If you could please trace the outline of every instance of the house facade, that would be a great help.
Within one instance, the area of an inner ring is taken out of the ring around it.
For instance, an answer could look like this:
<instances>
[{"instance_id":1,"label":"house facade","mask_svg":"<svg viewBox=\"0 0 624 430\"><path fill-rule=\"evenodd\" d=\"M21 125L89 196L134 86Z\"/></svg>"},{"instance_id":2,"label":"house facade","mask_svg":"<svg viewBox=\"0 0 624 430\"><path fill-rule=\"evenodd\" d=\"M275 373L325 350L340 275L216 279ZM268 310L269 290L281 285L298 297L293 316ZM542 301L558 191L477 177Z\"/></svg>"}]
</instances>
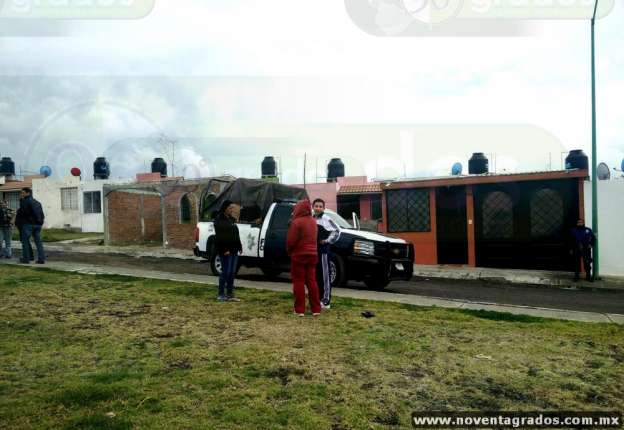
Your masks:
<instances>
[{"instance_id":1,"label":"house facade","mask_svg":"<svg viewBox=\"0 0 624 430\"><path fill-rule=\"evenodd\" d=\"M571 270L572 261L569 255L570 233L578 218L584 218L584 181L588 175L586 169L512 174L490 174L428 178L392 182L382 185L383 222L380 228L383 232L400 237L415 244L415 264L446 264L506 268L556 270Z\"/></svg>"}]
</instances>

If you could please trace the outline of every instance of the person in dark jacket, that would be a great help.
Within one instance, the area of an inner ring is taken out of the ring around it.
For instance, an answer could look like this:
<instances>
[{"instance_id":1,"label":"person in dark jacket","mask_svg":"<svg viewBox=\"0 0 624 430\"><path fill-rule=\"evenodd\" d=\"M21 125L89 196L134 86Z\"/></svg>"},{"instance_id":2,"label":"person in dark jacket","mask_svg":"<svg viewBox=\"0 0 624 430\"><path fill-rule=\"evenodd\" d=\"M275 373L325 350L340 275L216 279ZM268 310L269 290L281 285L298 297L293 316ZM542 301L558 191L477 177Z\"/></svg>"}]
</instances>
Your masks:
<instances>
[{"instance_id":1,"label":"person in dark jacket","mask_svg":"<svg viewBox=\"0 0 624 430\"><path fill-rule=\"evenodd\" d=\"M16 212L15 221L15 226L18 231L18 236L21 242L23 226L27 223L25 218L23 209L19 207ZM28 242L29 257L30 256L29 260L34 262L34 254L30 240ZM22 244L23 247L23 241Z\"/></svg>"},{"instance_id":2,"label":"person in dark jacket","mask_svg":"<svg viewBox=\"0 0 624 430\"><path fill-rule=\"evenodd\" d=\"M582 259L586 275L586 280L593 282L594 278L593 273L593 248L595 244L596 238L592 230L588 227L586 227L583 220L579 219L576 226L572 230L573 245L572 252L574 263L575 276L573 280L578 281L581 268L581 261Z\"/></svg>"},{"instance_id":3,"label":"person in dark jacket","mask_svg":"<svg viewBox=\"0 0 624 430\"><path fill-rule=\"evenodd\" d=\"M34 239L37 250L37 264L45 264L45 254L41 237L41 233L45 218L41 204L32 197L32 190L29 188L23 188L21 192L20 207L24 223L21 228L20 238L22 243L22 254L21 263L28 264L34 258L30 244L30 237Z\"/></svg>"},{"instance_id":4,"label":"person in dark jacket","mask_svg":"<svg viewBox=\"0 0 624 430\"><path fill-rule=\"evenodd\" d=\"M219 284L218 301L241 301L234 296L234 280L238 265L238 257L242 250L242 244L240 238L235 216L237 210L237 206L227 199L223 203L214 223L215 231L215 251L219 257L221 262L221 273L219 279Z\"/></svg>"},{"instance_id":5,"label":"person in dark jacket","mask_svg":"<svg viewBox=\"0 0 624 430\"><path fill-rule=\"evenodd\" d=\"M312 208L309 200L302 200L296 204L293 213L293 218L288 231L287 242L287 252L291 259L291 273L293 284L293 291L295 299L294 310L296 315L301 316L305 315L305 288L307 285L310 307L314 316L320 315L321 306L316 278L316 267L318 259L317 250L317 237L318 233L316 220L312 216Z\"/></svg>"}]
</instances>

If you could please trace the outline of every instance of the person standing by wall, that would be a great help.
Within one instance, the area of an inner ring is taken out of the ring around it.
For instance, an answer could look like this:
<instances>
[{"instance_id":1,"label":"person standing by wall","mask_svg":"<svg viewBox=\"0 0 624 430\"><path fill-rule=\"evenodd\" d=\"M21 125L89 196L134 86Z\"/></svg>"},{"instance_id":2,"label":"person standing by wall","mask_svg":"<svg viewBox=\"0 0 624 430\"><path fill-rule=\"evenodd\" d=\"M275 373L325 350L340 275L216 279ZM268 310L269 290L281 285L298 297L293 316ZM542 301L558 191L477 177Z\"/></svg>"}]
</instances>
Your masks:
<instances>
[{"instance_id":1,"label":"person standing by wall","mask_svg":"<svg viewBox=\"0 0 624 430\"><path fill-rule=\"evenodd\" d=\"M12 246L11 248L14 218L14 211L9 206L7 200L2 200L0 203L0 258L12 259Z\"/></svg>"},{"instance_id":2,"label":"person standing by wall","mask_svg":"<svg viewBox=\"0 0 624 430\"><path fill-rule=\"evenodd\" d=\"M317 272L321 281L319 285L321 300L321 305L323 309L330 309L331 297L331 281L330 277L331 273L330 269L331 255L331 245L335 244L340 238L340 228L329 216L325 214L325 201L317 197L313 203L314 217L317 223L318 231L318 263Z\"/></svg>"},{"instance_id":3,"label":"person standing by wall","mask_svg":"<svg viewBox=\"0 0 624 430\"><path fill-rule=\"evenodd\" d=\"M581 268L581 259L582 259L586 275L586 280L592 282L594 281L593 270L593 248L596 238L591 228L587 227L582 219L577 220L577 226L572 229L573 246L572 251L574 262L575 275L574 280L578 281Z\"/></svg>"},{"instance_id":4,"label":"person standing by wall","mask_svg":"<svg viewBox=\"0 0 624 430\"><path fill-rule=\"evenodd\" d=\"M33 198L31 188L23 188L21 192L20 207L22 214L24 223L21 227L20 237L22 245L22 254L21 263L28 264L34 258L30 244L30 237L34 239L37 250L37 264L45 264L45 254L43 244L41 238L41 233L45 218L41 204Z\"/></svg>"},{"instance_id":5,"label":"person standing by wall","mask_svg":"<svg viewBox=\"0 0 624 430\"><path fill-rule=\"evenodd\" d=\"M238 228L236 224L236 216L238 212L238 206L227 199L223 203L214 223L215 231L215 251L219 257L221 262L221 273L219 279L218 301L241 301L234 296L234 283L238 265L238 255L243 252Z\"/></svg>"},{"instance_id":6,"label":"person standing by wall","mask_svg":"<svg viewBox=\"0 0 624 430\"><path fill-rule=\"evenodd\" d=\"M288 231L287 242L287 252L291 259L291 272L295 302L294 307L295 315L304 316L305 312L305 288L307 285L310 307L314 316L320 315L321 307L316 279L316 265L318 260L317 249L317 238L318 234L316 222L312 216L312 208L309 200L301 200L294 206L293 218Z\"/></svg>"}]
</instances>

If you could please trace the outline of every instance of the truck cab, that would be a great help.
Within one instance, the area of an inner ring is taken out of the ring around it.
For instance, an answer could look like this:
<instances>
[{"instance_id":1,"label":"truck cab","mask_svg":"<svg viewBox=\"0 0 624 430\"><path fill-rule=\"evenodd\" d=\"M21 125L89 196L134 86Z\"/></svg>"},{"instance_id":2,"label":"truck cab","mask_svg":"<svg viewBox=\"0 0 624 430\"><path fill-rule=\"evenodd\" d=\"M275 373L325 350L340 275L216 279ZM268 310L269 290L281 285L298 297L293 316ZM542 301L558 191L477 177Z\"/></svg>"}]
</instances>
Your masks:
<instances>
[{"instance_id":1,"label":"truck cab","mask_svg":"<svg viewBox=\"0 0 624 430\"><path fill-rule=\"evenodd\" d=\"M330 210L324 211L341 229L340 239L331 247L330 276L332 287L341 287L346 285L349 280L362 281L370 288L383 289L393 280L410 280L413 273L414 249L412 245L401 239L375 233L356 230L338 214ZM272 204L263 219L247 221L241 217L242 221L237 223L243 249L239 262L240 266L260 268L268 277L275 277L290 270L290 260L286 250L287 233L295 202L278 202ZM194 254L210 260L212 273L217 277L220 273L220 261L214 250L214 226L212 222L199 222L196 231L196 244Z\"/></svg>"}]
</instances>

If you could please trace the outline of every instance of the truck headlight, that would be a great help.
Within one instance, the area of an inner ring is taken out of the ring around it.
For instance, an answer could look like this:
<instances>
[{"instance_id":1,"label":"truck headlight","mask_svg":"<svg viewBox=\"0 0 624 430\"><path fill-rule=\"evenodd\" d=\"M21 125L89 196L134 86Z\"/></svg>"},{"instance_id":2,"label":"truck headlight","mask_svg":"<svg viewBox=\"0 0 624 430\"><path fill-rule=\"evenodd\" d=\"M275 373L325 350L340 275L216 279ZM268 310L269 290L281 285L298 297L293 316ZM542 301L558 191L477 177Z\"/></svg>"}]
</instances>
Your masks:
<instances>
[{"instance_id":1,"label":"truck headlight","mask_svg":"<svg viewBox=\"0 0 624 430\"><path fill-rule=\"evenodd\" d=\"M366 255L374 256L375 252L375 247L373 242L357 240L354 243L354 245L353 250L355 254Z\"/></svg>"}]
</instances>

